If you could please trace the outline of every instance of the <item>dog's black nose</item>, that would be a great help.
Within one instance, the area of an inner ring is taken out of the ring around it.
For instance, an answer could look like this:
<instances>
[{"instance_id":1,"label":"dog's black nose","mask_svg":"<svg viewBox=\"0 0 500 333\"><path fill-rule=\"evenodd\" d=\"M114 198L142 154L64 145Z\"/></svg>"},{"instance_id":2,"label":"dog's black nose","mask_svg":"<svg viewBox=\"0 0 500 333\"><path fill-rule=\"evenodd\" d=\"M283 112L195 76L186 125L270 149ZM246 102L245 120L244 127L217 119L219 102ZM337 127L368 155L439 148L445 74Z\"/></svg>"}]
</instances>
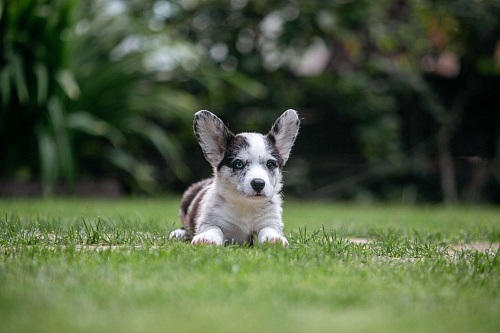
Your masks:
<instances>
[{"instance_id":1,"label":"dog's black nose","mask_svg":"<svg viewBox=\"0 0 500 333\"><path fill-rule=\"evenodd\" d=\"M265 182L264 180L259 178L256 178L252 180L251 183L252 188L257 192L263 191L262 190L265 186Z\"/></svg>"}]
</instances>

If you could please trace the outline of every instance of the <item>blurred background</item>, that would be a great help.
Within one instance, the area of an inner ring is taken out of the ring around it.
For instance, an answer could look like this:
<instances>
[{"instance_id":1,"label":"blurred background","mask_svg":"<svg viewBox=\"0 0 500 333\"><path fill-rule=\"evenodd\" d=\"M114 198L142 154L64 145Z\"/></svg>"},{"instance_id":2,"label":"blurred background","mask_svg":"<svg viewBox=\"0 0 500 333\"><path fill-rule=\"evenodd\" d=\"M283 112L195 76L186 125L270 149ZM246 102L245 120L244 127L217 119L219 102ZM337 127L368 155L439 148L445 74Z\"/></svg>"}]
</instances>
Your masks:
<instances>
[{"instance_id":1,"label":"blurred background","mask_svg":"<svg viewBox=\"0 0 500 333\"><path fill-rule=\"evenodd\" d=\"M288 108L296 109L303 118L301 132L285 170L286 197L350 200L368 203L388 200L410 204L426 202L500 203L500 1L440 0L321 1L85 0L0 0L0 196L79 195L117 196L133 194L155 195L181 192L191 182L210 176L210 171L192 132L193 114L200 109L212 110L235 131L268 131L275 119Z\"/></svg>"}]
</instances>

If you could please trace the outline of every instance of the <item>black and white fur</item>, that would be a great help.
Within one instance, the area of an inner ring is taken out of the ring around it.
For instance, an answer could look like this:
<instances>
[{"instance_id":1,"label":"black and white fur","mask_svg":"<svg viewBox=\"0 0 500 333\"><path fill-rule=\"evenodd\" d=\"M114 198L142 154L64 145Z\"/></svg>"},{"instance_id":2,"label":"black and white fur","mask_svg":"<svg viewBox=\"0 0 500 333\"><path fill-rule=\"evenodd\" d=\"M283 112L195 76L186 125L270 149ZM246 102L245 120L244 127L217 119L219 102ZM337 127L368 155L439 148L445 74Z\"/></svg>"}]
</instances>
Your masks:
<instances>
[{"instance_id":1,"label":"black and white fur","mask_svg":"<svg viewBox=\"0 0 500 333\"><path fill-rule=\"evenodd\" d=\"M248 133L233 134L218 117L206 110L198 111L194 117L194 132L206 158L213 168L214 177L194 184L186 190L182 198L179 216L184 227L170 233L170 238L192 239L192 244L203 243L221 245L228 243L252 244L256 238L260 243L278 243L289 245L283 234L282 209L282 200L280 192L282 188L282 169L288 159L299 129L300 122L297 112L289 109L278 118L268 134Z\"/></svg>"}]
</instances>

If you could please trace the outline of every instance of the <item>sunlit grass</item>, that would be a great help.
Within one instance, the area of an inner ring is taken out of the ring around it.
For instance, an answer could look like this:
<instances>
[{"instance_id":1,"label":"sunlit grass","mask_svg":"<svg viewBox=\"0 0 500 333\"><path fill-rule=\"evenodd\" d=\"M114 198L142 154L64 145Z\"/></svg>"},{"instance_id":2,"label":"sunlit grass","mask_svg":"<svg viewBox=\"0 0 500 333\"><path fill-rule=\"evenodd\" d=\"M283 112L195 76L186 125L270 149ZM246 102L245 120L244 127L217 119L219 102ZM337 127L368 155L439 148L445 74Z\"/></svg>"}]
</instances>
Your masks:
<instances>
[{"instance_id":1,"label":"sunlit grass","mask_svg":"<svg viewBox=\"0 0 500 333\"><path fill-rule=\"evenodd\" d=\"M389 205L368 207L354 205L288 202L285 206L286 233L290 243L288 248L272 246L234 247L193 246L168 239L169 232L179 226L177 220L178 198L159 199L93 200L64 199L52 200L0 200L0 331L11 332L123 331L127 332L146 331L191 332L197 330L210 331L287 331L291 332L348 331L396 332L407 331L494 332L500 328L500 251L451 250L450 245L479 241L493 243L500 241L500 209L492 207L410 207ZM366 237L369 243L359 244L351 241L351 237Z\"/></svg>"}]
</instances>

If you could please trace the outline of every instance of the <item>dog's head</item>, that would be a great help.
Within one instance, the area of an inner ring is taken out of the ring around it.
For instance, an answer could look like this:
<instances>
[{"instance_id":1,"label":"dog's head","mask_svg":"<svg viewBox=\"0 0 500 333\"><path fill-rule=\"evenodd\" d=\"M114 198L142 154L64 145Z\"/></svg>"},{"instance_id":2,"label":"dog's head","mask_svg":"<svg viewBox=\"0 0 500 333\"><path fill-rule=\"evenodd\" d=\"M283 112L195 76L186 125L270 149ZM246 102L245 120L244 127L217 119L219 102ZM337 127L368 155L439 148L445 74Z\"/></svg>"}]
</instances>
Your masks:
<instances>
[{"instance_id":1,"label":"dog's head","mask_svg":"<svg viewBox=\"0 0 500 333\"><path fill-rule=\"evenodd\" d=\"M194 131L206 158L212 166L214 170L216 182L227 195L238 195L251 199L260 199L271 198L282 189L282 181L281 171L289 157L291 149L298 133L300 122L297 111L289 109L278 118L268 134L264 135L256 133L241 133L236 135L230 131L218 117L206 110L198 111L194 118Z\"/></svg>"}]
</instances>

